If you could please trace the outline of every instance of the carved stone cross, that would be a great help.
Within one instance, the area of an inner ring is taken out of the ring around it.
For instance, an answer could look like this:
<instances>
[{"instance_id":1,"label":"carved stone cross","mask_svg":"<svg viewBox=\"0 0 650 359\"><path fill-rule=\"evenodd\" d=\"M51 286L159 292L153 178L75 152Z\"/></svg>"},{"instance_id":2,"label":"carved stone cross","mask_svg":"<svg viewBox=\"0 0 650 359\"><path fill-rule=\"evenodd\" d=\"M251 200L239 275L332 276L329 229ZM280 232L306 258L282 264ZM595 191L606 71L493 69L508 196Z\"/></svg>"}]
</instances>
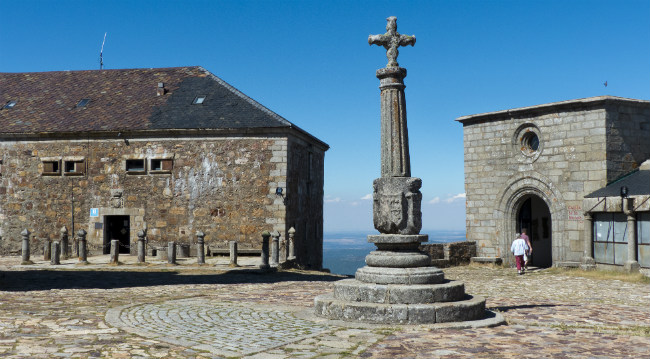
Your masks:
<instances>
[{"instance_id":1,"label":"carved stone cross","mask_svg":"<svg viewBox=\"0 0 650 359\"><path fill-rule=\"evenodd\" d=\"M398 48L400 46L405 46L409 45L414 46L416 40L415 36L402 35L397 32L396 17L392 16L387 18L386 34L380 35L370 35L368 39L369 45L376 45L383 46L387 51L388 63L386 67L398 67L399 65L396 60L399 53Z\"/></svg>"}]
</instances>

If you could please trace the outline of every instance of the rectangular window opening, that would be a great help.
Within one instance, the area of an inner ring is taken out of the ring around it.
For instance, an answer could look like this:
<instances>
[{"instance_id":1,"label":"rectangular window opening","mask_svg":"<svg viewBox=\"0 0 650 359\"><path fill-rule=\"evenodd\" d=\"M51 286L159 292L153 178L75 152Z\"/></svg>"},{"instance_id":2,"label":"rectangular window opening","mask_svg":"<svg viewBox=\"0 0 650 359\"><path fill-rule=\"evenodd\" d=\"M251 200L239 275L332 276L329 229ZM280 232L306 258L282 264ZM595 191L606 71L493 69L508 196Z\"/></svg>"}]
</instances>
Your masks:
<instances>
[{"instance_id":1,"label":"rectangular window opening","mask_svg":"<svg viewBox=\"0 0 650 359\"><path fill-rule=\"evenodd\" d=\"M81 160L83 161L64 161L63 172L64 170L64 175L83 175L85 172L85 161Z\"/></svg>"},{"instance_id":2,"label":"rectangular window opening","mask_svg":"<svg viewBox=\"0 0 650 359\"><path fill-rule=\"evenodd\" d=\"M172 159L151 159L150 166L150 171L153 172L171 172L171 171L173 167L173 163Z\"/></svg>"},{"instance_id":3,"label":"rectangular window opening","mask_svg":"<svg viewBox=\"0 0 650 359\"><path fill-rule=\"evenodd\" d=\"M203 104L206 98L206 96L198 96L194 98L193 104L197 105L199 104Z\"/></svg>"},{"instance_id":4,"label":"rectangular window opening","mask_svg":"<svg viewBox=\"0 0 650 359\"><path fill-rule=\"evenodd\" d=\"M17 101L11 100L12 101L8 101L3 107L5 109L12 109L17 103Z\"/></svg>"},{"instance_id":5,"label":"rectangular window opening","mask_svg":"<svg viewBox=\"0 0 650 359\"><path fill-rule=\"evenodd\" d=\"M145 172L145 160L143 159L127 159L126 162L126 169L127 173L136 174L140 174Z\"/></svg>"},{"instance_id":6,"label":"rectangular window opening","mask_svg":"<svg viewBox=\"0 0 650 359\"><path fill-rule=\"evenodd\" d=\"M58 161L43 161L43 175L60 175L60 167L59 169L60 162Z\"/></svg>"}]
</instances>

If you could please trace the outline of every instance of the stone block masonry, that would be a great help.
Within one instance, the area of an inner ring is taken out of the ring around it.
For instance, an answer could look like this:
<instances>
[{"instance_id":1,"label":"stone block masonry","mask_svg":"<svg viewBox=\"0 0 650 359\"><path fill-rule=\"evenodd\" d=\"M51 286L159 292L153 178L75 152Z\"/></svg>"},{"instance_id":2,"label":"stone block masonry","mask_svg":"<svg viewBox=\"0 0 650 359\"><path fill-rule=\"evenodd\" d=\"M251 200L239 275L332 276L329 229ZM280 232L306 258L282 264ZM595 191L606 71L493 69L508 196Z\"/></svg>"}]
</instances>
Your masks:
<instances>
[{"instance_id":1,"label":"stone block masonry","mask_svg":"<svg viewBox=\"0 0 650 359\"><path fill-rule=\"evenodd\" d=\"M194 234L199 230L206 233L205 244L215 248L228 248L228 241L236 240L241 249L261 249L260 232L277 230L287 239L288 224L302 226L296 235L303 236L297 244L305 266L320 267L322 263L322 227L323 151L290 136L266 137L178 137L157 138L96 138L81 140L58 138L28 141L0 141L0 148L3 154L0 182L0 218L4 240L0 245L0 254L19 251L21 243L19 232L28 227L36 238L58 239L60 227L65 226L74 232L82 228L87 230L88 249L92 253L108 253L111 239L119 239L122 247L130 247L131 254L136 254L137 232L146 228L147 245L164 247L169 240L183 244L195 244ZM276 195L279 186L289 201ZM289 158L297 160L289 167Z\"/></svg>"},{"instance_id":2,"label":"stone block masonry","mask_svg":"<svg viewBox=\"0 0 650 359\"><path fill-rule=\"evenodd\" d=\"M516 232L525 224L539 242L533 242L533 248L540 247L533 260L543 260L544 265L551 265L557 262L580 261L583 254L581 243L584 229L583 218L583 197L603 187L623 174L628 173L650 156L650 148L647 141L650 136L650 105L644 101L603 96L463 117L457 120L463 124L464 142L467 239L477 243L477 255L481 257L501 257L508 263L514 261L508 250ZM521 210L528 199L533 199L532 206L533 218L521 217ZM548 215L543 214L542 206L547 207Z\"/></svg>"}]
</instances>

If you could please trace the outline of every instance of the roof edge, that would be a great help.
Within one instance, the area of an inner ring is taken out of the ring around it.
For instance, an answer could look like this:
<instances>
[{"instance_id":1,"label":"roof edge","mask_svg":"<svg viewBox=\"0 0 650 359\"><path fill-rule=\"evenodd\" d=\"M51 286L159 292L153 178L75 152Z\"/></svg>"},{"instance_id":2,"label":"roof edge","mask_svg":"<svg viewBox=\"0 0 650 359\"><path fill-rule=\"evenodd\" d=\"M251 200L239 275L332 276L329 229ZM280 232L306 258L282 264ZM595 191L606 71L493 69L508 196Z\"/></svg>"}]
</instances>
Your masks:
<instances>
[{"instance_id":1,"label":"roof edge","mask_svg":"<svg viewBox=\"0 0 650 359\"><path fill-rule=\"evenodd\" d=\"M204 68L199 65L198 69L204 72L211 78L218 83L226 88L234 94L239 97L246 101L256 108L264 112L278 121L289 127L295 127L295 125L276 113L254 100L220 78Z\"/></svg>"},{"instance_id":2,"label":"roof edge","mask_svg":"<svg viewBox=\"0 0 650 359\"><path fill-rule=\"evenodd\" d=\"M551 112L552 109L562 109L589 106L593 106L600 103L609 102L616 102L650 106L650 101L612 96L601 96L569 100L538 105L491 112L476 114L459 117L455 120L464 124L473 122L494 120L505 117L511 117L532 112Z\"/></svg>"}]
</instances>

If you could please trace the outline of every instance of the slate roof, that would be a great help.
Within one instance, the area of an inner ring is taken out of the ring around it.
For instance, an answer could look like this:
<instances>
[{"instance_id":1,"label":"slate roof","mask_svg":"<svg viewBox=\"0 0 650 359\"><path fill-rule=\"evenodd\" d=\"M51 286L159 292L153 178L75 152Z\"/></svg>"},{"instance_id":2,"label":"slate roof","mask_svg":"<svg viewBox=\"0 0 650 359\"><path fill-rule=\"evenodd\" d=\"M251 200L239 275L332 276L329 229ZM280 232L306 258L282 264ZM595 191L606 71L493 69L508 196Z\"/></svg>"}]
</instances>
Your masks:
<instances>
[{"instance_id":1,"label":"slate roof","mask_svg":"<svg viewBox=\"0 0 650 359\"><path fill-rule=\"evenodd\" d=\"M620 197L620 188L624 186L628 187L628 196L637 195L650 195L650 170L638 170L625 176L624 176L602 188L585 196L585 198L606 197Z\"/></svg>"},{"instance_id":2,"label":"slate roof","mask_svg":"<svg viewBox=\"0 0 650 359\"><path fill-rule=\"evenodd\" d=\"M39 72L41 73L0 73L0 134L27 134L117 131L137 131L163 129L233 129L256 128L294 128L320 142L290 122L260 104L201 67L189 67L136 69ZM196 96L206 96L204 103L199 105L192 104ZM158 83L163 83L166 92L162 96L157 95ZM91 99L86 107L77 107L80 99ZM16 105L10 109L2 108L10 101L16 101Z\"/></svg>"}]
</instances>

